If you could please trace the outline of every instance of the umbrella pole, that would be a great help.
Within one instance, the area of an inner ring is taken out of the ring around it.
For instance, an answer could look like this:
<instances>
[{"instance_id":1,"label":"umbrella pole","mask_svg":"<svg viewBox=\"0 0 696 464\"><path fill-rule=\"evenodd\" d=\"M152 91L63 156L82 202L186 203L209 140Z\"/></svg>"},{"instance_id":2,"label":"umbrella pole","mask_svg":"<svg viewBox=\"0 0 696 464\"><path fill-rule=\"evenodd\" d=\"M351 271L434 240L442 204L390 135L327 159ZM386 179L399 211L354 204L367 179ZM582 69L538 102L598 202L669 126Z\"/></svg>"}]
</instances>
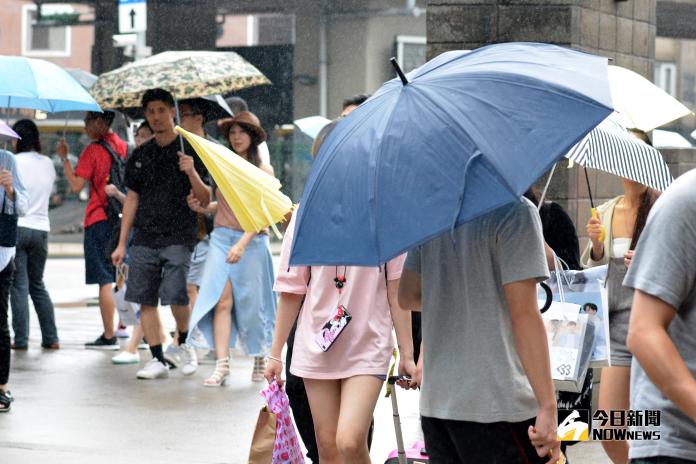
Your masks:
<instances>
[{"instance_id":1,"label":"umbrella pole","mask_svg":"<svg viewBox=\"0 0 696 464\"><path fill-rule=\"evenodd\" d=\"M539 204L537 205L537 209L540 210L540 209L544 203L548 190L551 181L554 175L557 166L557 162L552 168L544 188L539 200Z\"/></svg>"},{"instance_id":2,"label":"umbrella pole","mask_svg":"<svg viewBox=\"0 0 696 464\"><path fill-rule=\"evenodd\" d=\"M68 125L68 121L70 113L66 113L64 126L63 131L63 140L67 139L66 138L67 129Z\"/></svg>"},{"instance_id":3,"label":"umbrella pole","mask_svg":"<svg viewBox=\"0 0 696 464\"><path fill-rule=\"evenodd\" d=\"M180 127L180 115L178 101L177 99L174 99L175 104L176 116L176 122ZM184 144L183 137L180 133L179 136L181 152L184 153Z\"/></svg>"},{"instance_id":4,"label":"umbrella pole","mask_svg":"<svg viewBox=\"0 0 696 464\"><path fill-rule=\"evenodd\" d=\"M589 178L586 167L583 167L584 172L587 185L588 189L588 194L592 210L596 209L595 208L592 196L590 183Z\"/></svg>"}]
</instances>

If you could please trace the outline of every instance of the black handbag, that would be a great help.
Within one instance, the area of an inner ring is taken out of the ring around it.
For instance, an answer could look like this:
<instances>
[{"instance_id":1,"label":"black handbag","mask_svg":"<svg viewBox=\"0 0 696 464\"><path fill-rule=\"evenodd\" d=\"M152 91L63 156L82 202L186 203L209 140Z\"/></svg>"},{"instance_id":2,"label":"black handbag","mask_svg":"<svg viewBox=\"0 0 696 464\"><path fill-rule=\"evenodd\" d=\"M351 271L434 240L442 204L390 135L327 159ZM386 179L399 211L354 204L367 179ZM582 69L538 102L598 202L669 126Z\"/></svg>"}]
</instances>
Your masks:
<instances>
[{"instance_id":1,"label":"black handbag","mask_svg":"<svg viewBox=\"0 0 696 464\"><path fill-rule=\"evenodd\" d=\"M17 242L17 229L18 217L16 213L10 214L6 212L6 200L7 194L3 195L2 209L0 212L0 247L15 247Z\"/></svg>"}]
</instances>

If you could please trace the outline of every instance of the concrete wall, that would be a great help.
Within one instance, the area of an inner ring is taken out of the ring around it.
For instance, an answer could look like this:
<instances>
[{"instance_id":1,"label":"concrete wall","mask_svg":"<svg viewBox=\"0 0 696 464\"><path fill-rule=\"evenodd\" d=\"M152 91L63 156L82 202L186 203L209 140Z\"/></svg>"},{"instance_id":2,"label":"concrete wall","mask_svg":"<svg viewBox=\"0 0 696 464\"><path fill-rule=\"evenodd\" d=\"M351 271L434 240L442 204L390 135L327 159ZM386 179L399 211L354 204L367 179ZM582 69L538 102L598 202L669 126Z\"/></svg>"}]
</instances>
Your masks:
<instances>
[{"instance_id":1,"label":"concrete wall","mask_svg":"<svg viewBox=\"0 0 696 464\"><path fill-rule=\"evenodd\" d=\"M432 57L450 49L471 49L487 44L514 41L534 41L552 43L586 51L611 58L613 63L633 70L651 79L655 53L656 13L656 0L629 0L625 1L603 0L429 0L427 14L428 56ZM590 210L587 188L583 170L576 167L568 170L566 160L562 160L558 165L550 187L549 198L562 204L578 226L578 232L582 237ZM618 177L589 171L595 205L621 193L622 187ZM536 185L543 188L545 178Z\"/></svg>"},{"instance_id":2,"label":"concrete wall","mask_svg":"<svg viewBox=\"0 0 696 464\"><path fill-rule=\"evenodd\" d=\"M330 7L325 10L327 14L328 58L327 64L328 84L328 110L327 117L332 118L340 113L343 99L357 93L372 93L385 81L394 77L388 60L394 53L394 42L397 35L426 36L426 16L380 16L373 14L368 16L368 12L383 10L396 10L404 7L405 2L400 0L356 0L349 2L328 2ZM297 80L294 88L295 98L295 118L319 114L319 31L320 9L311 5L319 2L308 0L299 0L296 16L295 76L305 75L318 79L315 85L305 85ZM418 0L417 5L423 9L426 5L425 0Z\"/></svg>"},{"instance_id":3,"label":"concrete wall","mask_svg":"<svg viewBox=\"0 0 696 464\"><path fill-rule=\"evenodd\" d=\"M655 33L655 0L629 0L625 1L603 0L429 0L428 5L428 56L432 57L446 50L475 48L485 44L514 41L535 41L551 43L572 47L612 58L614 63L634 70L646 76L651 76Z\"/></svg>"}]
</instances>

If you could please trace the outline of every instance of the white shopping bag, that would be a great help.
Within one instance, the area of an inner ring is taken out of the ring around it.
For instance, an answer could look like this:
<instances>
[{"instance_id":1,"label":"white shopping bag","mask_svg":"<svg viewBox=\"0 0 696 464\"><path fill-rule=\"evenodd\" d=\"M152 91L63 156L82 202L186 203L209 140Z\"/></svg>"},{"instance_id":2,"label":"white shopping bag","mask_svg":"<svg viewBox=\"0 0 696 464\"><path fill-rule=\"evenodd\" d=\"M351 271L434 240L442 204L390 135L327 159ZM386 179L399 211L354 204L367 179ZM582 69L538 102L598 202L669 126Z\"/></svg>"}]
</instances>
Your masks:
<instances>
[{"instance_id":1,"label":"white shopping bag","mask_svg":"<svg viewBox=\"0 0 696 464\"><path fill-rule=\"evenodd\" d=\"M546 330L551 366L552 376L556 389L562 391L581 392L588 369L594 336L594 327L588 323L588 315L580 313L580 305L554 301L551 306L542 316Z\"/></svg>"},{"instance_id":2,"label":"white shopping bag","mask_svg":"<svg viewBox=\"0 0 696 464\"><path fill-rule=\"evenodd\" d=\"M113 296L121 323L126 326L133 326L139 324L139 317L140 305L138 304L126 301L125 297L127 285L127 266L117 267L117 275L116 284L113 290Z\"/></svg>"},{"instance_id":3,"label":"white shopping bag","mask_svg":"<svg viewBox=\"0 0 696 464\"><path fill-rule=\"evenodd\" d=\"M554 301L578 304L580 308L580 313L587 314L589 323L593 326L594 337L590 367L604 367L610 365L610 345L608 311L608 296L604 283L607 273L606 265L578 271L570 270L562 270L561 262L557 259L555 268L560 271L553 271L546 283L551 289Z\"/></svg>"}]
</instances>

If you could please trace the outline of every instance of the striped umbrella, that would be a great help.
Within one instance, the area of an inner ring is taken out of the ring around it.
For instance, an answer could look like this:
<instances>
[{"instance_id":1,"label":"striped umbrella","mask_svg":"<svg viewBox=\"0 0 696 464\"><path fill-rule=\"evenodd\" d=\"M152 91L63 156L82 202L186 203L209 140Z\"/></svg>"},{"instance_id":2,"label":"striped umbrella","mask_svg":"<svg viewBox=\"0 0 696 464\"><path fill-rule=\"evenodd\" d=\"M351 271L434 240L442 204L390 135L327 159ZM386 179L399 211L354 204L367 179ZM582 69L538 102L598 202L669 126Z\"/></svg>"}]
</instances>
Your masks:
<instances>
[{"instance_id":1,"label":"striped umbrella","mask_svg":"<svg viewBox=\"0 0 696 464\"><path fill-rule=\"evenodd\" d=\"M609 117L589 133L586 137L573 147L566 156L569 160L587 168L592 168L632 180L661 191L665 190L673 180L672 176L667 165L659 151L635 137L612 117Z\"/></svg>"}]
</instances>

